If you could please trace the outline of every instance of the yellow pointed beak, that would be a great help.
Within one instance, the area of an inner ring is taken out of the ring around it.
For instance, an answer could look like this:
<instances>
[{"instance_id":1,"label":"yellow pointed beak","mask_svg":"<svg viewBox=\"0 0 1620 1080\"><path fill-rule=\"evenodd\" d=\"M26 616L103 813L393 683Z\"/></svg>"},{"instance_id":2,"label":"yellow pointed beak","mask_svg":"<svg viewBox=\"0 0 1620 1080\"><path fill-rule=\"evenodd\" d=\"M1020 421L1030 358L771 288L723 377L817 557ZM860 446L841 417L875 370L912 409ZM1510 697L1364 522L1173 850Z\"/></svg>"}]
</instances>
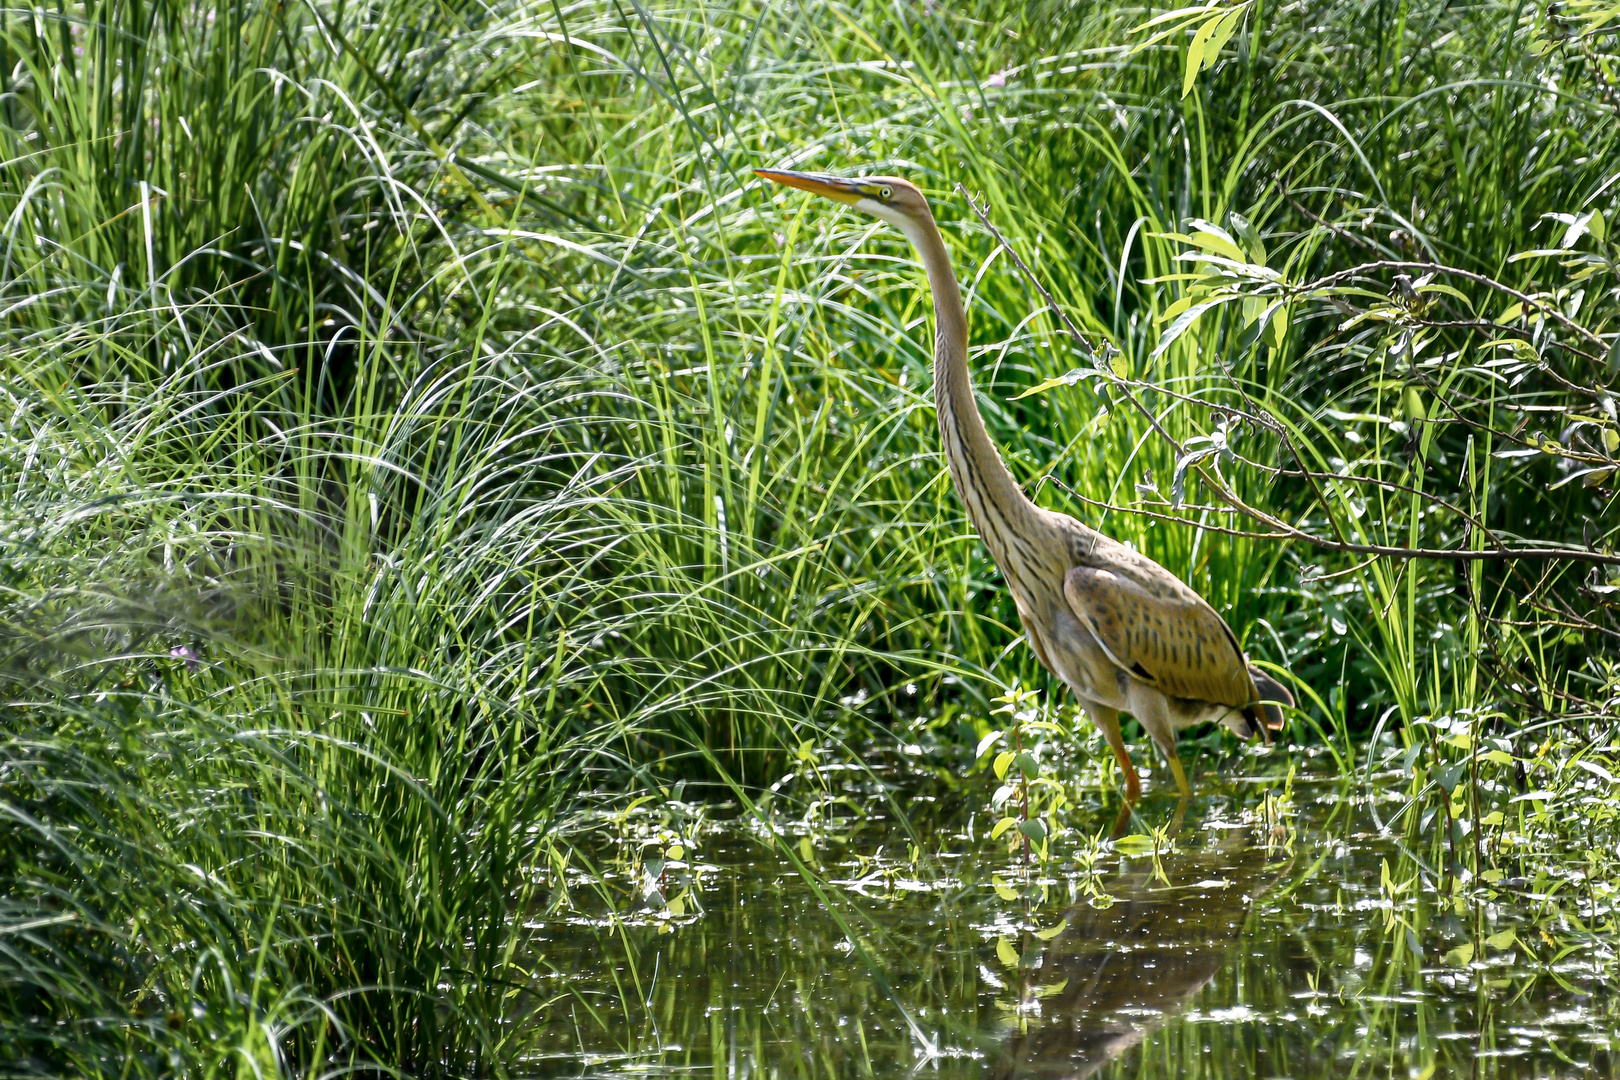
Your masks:
<instances>
[{"instance_id":1,"label":"yellow pointed beak","mask_svg":"<svg viewBox=\"0 0 1620 1080\"><path fill-rule=\"evenodd\" d=\"M754 169L757 176L847 204L854 204L864 196L855 181L827 175L765 169Z\"/></svg>"}]
</instances>

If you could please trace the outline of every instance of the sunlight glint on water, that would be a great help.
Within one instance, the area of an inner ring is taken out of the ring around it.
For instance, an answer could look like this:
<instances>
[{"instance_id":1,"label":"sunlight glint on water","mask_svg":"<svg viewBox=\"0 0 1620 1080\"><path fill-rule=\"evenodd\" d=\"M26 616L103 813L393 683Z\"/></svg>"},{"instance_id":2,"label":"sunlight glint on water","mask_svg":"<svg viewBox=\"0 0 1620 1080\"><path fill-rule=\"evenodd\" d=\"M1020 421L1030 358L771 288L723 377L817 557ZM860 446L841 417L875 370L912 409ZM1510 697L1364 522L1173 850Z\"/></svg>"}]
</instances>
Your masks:
<instances>
[{"instance_id":1,"label":"sunlight glint on water","mask_svg":"<svg viewBox=\"0 0 1620 1080\"><path fill-rule=\"evenodd\" d=\"M603 879L572 873L567 910L536 920L538 949L557 1003L536 1074L605 1077L672 1075L791 1077L893 1075L1079 1077L1614 1076L1614 936L1545 921L1524 880L1508 879L1497 892L1434 880L1431 845L1385 827L1404 800L1395 777L1358 789L1322 773L1295 777L1291 813L1263 821L1265 793L1282 791L1275 761L1254 777L1206 777L1172 852L1125 857L1106 849L1088 872L1085 840L1026 885L1004 842L991 843L961 797L926 779L903 782L898 797L933 850L913 864L907 835L878 806L874 781L846 773L806 824L803 804L773 819L783 843L733 821L626 821L619 846L598 852ZM790 861L808 836L830 899L879 970L874 973ZM1148 798L1133 828L1139 834L1172 822L1173 801ZM656 861L675 833L698 843L683 859ZM1099 801L1082 827L1106 834L1114 818ZM603 894L626 915L612 919ZM1601 910L1590 926L1613 924Z\"/></svg>"}]
</instances>

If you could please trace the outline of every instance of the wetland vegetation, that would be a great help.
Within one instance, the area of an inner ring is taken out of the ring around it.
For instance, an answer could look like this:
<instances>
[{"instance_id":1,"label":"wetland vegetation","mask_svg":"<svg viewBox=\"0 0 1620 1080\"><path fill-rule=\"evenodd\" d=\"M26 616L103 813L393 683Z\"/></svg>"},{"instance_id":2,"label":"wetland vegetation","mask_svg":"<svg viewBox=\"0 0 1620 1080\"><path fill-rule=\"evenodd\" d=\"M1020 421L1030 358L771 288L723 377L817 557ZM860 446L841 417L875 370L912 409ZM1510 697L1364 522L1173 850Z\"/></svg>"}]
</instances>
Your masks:
<instances>
[{"instance_id":1,"label":"wetland vegetation","mask_svg":"<svg viewBox=\"0 0 1620 1080\"><path fill-rule=\"evenodd\" d=\"M1178 9L1109 3L891 3L82 0L0 13L0 1076L897 1075L1616 1075L1620 688L1614 380L1620 376L1620 8L1611 2L1225 1ZM1020 641L1012 604L948 483L931 414L929 309L905 240L877 224L756 181L755 165L908 174L929 194L965 290L978 392L992 436L1031 495L1133 544L1191 582L1300 701L1270 752L1197 731L1182 746L1199 797L1178 809L1159 774L1123 821L1112 760Z\"/></svg>"}]
</instances>

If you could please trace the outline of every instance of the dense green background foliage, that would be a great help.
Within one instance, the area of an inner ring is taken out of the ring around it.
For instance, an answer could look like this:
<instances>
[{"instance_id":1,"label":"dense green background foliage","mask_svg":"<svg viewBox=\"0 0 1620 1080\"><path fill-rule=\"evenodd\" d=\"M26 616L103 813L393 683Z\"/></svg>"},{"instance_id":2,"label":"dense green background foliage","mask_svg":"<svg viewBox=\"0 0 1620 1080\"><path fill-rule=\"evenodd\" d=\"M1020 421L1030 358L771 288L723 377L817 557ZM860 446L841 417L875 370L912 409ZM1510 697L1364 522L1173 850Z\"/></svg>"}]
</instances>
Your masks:
<instances>
[{"instance_id":1,"label":"dense green background foliage","mask_svg":"<svg viewBox=\"0 0 1620 1080\"><path fill-rule=\"evenodd\" d=\"M906 173L930 192L968 298L979 399L1015 473L1043 502L1099 524L1184 575L1228 617L1253 654L1302 680L1302 740L1473 709L1504 735L1558 716L1603 717L1615 685L1608 568L1552 562L1414 563L1221 534L1098 506L1171 503L1176 472L1215 466L1243 500L1317 536L1423 548L1545 541L1604 547L1613 529L1614 366L1615 22L1605 5L1241 3L1236 32L1182 97L1191 25L1153 43L1148 9L1101 4L363 4L106 0L0 12L0 671L0 1054L25 1072L298 1074L357 1059L431 1075L499 1071L522 1051L527 998L518 929L536 878L586 820L583 788L766 777L783 749L920 715L951 733L1006 682L1039 680L994 567L971 534L937 454L929 392L929 308L904 240L878 224L758 183L754 165ZM1119 351L1101 367L1060 329L954 191L964 184L1089 335ZM1302 283L1377 259L1446 264L1476 277L1369 272L1330 295ZM1193 472L1182 514L1244 532ZM1209 230L1242 243L1228 267L1177 258ZM1165 345L1181 299L1230 295ZM1479 277L1545 297L1565 323L1520 305ZM1132 394L1197 461L1151 433ZM1300 465L1370 483L1277 475Z\"/></svg>"}]
</instances>

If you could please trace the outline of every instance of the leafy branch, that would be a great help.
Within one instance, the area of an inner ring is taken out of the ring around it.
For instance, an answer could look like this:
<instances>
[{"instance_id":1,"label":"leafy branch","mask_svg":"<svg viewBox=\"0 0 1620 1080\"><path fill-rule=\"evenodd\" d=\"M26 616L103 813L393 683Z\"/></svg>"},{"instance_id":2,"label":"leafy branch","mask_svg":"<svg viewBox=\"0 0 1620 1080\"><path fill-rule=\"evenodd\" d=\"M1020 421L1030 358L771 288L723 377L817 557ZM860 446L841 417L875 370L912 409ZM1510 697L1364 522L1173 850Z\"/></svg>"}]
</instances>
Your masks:
<instances>
[{"instance_id":1,"label":"leafy branch","mask_svg":"<svg viewBox=\"0 0 1620 1080\"><path fill-rule=\"evenodd\" d=\"M983 206L959 184L956 189L1068 334L1093 361L1093 370L1077 370L1033 388L1029 394L1095 377L1122 395L1176 455L1170 510L1180 509L1187 472L1193 473L1225 508L1265 527L1269 532L1234 531L1188 517L1135 506L1107 505L1122 512L1186 524L1199 530L1302 542L1323 550L1401 560L1476 561L1552 560L1620 566L1620 553L1562 544L1505 544L1468 514L1469 533L1487 543L1447 548L1370 543L1349 539L1337 525L1340 512L1321 485L1389 487L1391 481L1348 473L1326 473L1308 466L1288 422L1245 394L1246 409L1234 409L1192 399L1129 377L1110 343L1096 344L1079 329L991 220ZM1611 352L1619 348L1577 323L1559 308L1556 297L1532 295L1472 271L1426 262L1380 259L1309 281L1293 283L1264 263L1264 247L1250 223L1233 213L1234 234L1211 223L1194 219L1191 234L1159 234L1191 248L1177 258L1200 266L1202 271L1174 277L1193 280L1194 286L1164 314L1170 322L1154 351L1159 356L1205 314L1227 305L1240 305L1246 327L1253 327L1275 349L1290 325L1290 305L1314 300L1349 315L1342 330L1369 321L1418 329L1434 295L1472 305L1464 294L1432 277L1448 274L1510 296L1516 302L1497 318L1496 325L1522 317L1536 321L1537 340L1552 345L1545 329L1552 324L1574 332L1584 342ZM1259 466L1275 475L1305 478L1334 535L1325 536L1261 510L1239 496L1219 471L1220 460L1236 461L1229 434L1230 419L1236 416L1275 434L1294 461L1295 469ZM1594 476L1603 480L1620 467L1612 455L1620 446L1620 431L1616 431L1612 400L1602 388L1585 389L1556 374L1539 355L1530 365L1552 374L1559 385L1597 399L1604 414L1581 419L1604 428L1601 456L1573 451L1549 440L1526 442L1513 433L1497 432L1533 453L1544 453L1595 466ZM1149 391L1214 409L1220 414L1214 432L1185 441L1173 437L1138 392ZM1354 285L1379 272L1414 271L1427 276L1414 280L1403 273L1385 293ZM1419 427L1429 418L1412 380L1401 395L1404 409ZM1576 236L1606 237L1601 215L1589 215ZM1428 500L1461 515L1461 507L1411 489ZM1594 361L1597 355L1560 343L1564 350ZM1358 309L1352 300L1372 301Z\"/></svg>"}]
</instances>

